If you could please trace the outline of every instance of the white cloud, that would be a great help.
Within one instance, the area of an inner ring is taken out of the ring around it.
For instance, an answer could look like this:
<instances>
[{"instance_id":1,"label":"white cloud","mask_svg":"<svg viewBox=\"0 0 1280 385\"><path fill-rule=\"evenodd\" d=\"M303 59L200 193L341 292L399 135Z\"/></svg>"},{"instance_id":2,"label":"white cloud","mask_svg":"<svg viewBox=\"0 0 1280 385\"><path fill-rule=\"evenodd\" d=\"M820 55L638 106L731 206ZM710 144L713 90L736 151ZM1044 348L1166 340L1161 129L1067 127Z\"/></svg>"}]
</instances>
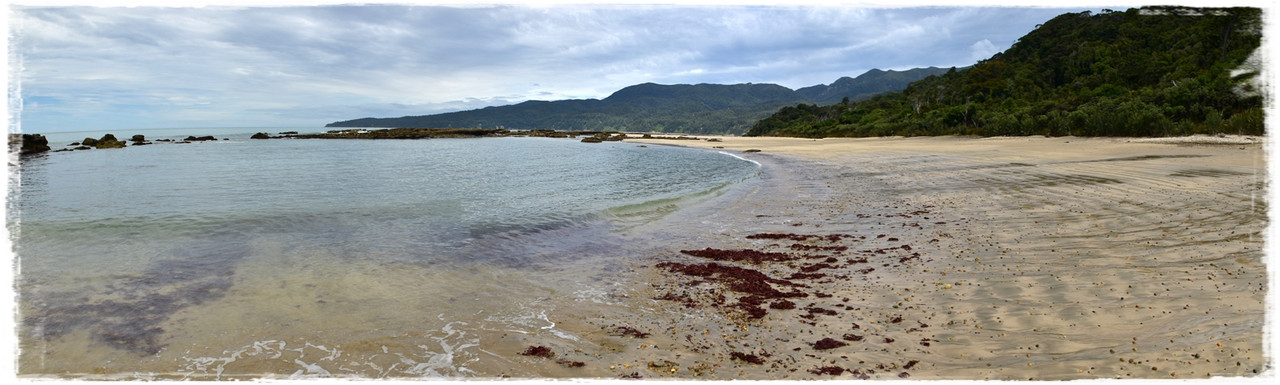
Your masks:
<instances>
[{"instance_id":1,"label":"white cloud","mask_svg":"<svg viewBox=\"0 0 1280 385\"><path fill-rule=\"evenodd\" d=\"M970 57L972 62L975 62L986 59L1001 51L1001 50L994 45L989 39L984 39L973 43L970 47Z\"/></svg>"}]
</instances>

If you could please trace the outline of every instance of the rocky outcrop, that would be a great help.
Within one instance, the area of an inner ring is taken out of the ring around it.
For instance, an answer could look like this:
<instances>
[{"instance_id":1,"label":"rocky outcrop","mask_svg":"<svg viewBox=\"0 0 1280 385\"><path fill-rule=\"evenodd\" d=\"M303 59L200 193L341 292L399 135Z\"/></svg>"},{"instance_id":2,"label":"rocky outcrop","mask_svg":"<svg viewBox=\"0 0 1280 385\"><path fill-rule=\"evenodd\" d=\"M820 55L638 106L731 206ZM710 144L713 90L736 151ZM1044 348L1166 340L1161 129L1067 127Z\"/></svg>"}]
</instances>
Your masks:
<instances>
[{"instance_id":1,"label":"rocky outcrop","mask_svg":"<svg viewBox=\"0 0 1280 385\"><path fill-rule=\"evenodd\" d=\"M203 136L199 137L193 136L189 136L184 139L184 141L192 142L199 141L216 141L217 139L213 136Z\"/></svg>"},{"instance_id":2,"label":"rocky outcrop","mask_svg":"<svg viewBox=\"0 0 1280 385\"><path fill-rule=\"evenodd\" d=\"M43 135L37 134L10 134L10 147L18 147L19 155L26 155L46 152L51 150L48 144L48 140Z\"/></svg>"},{"instance_id":3,"label":"rocky outcrop","mask_svg":"<svg viewBox=\"0 0 1280 385\"><path fill-rule=\"evenodd\" d=\"M113 135L108 133L101 138L97 140L94 147L98 149L115 148L122 148L126 147L125 142L119 140Z\"/></svg>"},{"instance_id":4,"label":"rocky outcrop","mask_svg":"<svg viewBox=\"0 0 1280 385\"><path fill-rule=\"evenodd\" d=\"M592 136L582 139L581 142L588 143L600 143L606 141L621 141L627 137L626 134L611 134L607 132L597 132L592 134Z\"/></svg>"},{"instance_id":5,"label":"rocky outcrop","mask_svg":"<svg viewBox=\"0 0 1280 385\"><path fill-rule=\"evenodd\" d=\"M268 134L263 132L258 132L260 133L256 133L249 138L253 139L269 139L272 137Z\"/></svg>"}]
</instances>

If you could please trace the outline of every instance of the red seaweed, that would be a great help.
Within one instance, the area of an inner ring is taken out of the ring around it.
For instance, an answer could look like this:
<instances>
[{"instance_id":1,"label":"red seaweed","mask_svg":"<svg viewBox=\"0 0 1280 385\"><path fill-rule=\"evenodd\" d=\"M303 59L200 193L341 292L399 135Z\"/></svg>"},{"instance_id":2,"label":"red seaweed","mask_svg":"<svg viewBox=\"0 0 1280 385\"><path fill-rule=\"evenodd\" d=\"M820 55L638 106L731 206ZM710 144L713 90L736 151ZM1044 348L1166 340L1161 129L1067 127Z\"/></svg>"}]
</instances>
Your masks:
<instances>
[{"instance_id":1,"label":"red seaweed","mask_svg":"<svg viewBox=\"0 0 1280 385\"><path fill-rule=\"evenodd\" d=\"M524 352L518 353L521 355L530 356L534 356L546 358L550 358L555 356L555 353L551 349L544 346L529 346Z\"/></svg>"},{"instance_id":2,"label":"red seaweed","mask_svg":"<svg viewBox=\"0 0 1280 385\"><path fill-rule=\"evenodd\" d=\"M557 359L556 363L567 367L574 368L579 368L585 366L585 362L566 360L568 359Z\"/></svg>"},{"instance_id":3,"label":"red seaweed","mask_svg":"<svg viewBox=\"0 0 1280 385\"><path fill-rule=\"evenodd\" d=\"M797 272L787 277L787 279L793 279L791 280L800 279L817 279L826 277L826 274L820 273L803 273Z\"/></svg>"},{"instance_id":4,"label":"red seaweed","mask_svg":"<svg viewBox=\"0 0 1280 385\"><path fill-rule=\"evenodd\" d=\"M763 262L775 262L795 260L797 257L785 253L763 252L748 249L736 250L727 250L708 248L701 250L681 250L680 252L688 255L720 261L749 262L755 264L759 264Z\"/></svg>"},{"instance_id":5,"label":"red seaweed","mask_svg":"<svg viewBox=\"0 0 1280 385\"><path fill-rule=\"evenodd\" d=\"M796 303L783 299L777 301L770 304L768 308L781 310L796 309Z\"/></svg>"},{"instance_id":6,"label":"red seaweed","mask_svg":"<svg viewBox=\"0 0 1280 385\"><path fill-rule=\"evenodd\" d=\"M777 298L804 297L808 295L800 292L782 292L772 287L770 283L793 286L800 286L790 282L772 278L756 270L746 268L710 263L702 265L689 265L672 262L664 262L657 265L671 271L699 277L710 277L714 276L721 282L726 284L730 290L741 293L760 296L766 298Z\"/></svg>"},{"instance_id":7,"label":"red seaweed","mask_svg":"<svg viewBox=\"0 0 1280 385\"><path fill-rule=\"evenodd\" d=\"M825 262L815 264L801 267L801 272L807 273L811 273L823 269L829 269L838 267Z\"/></svg>"},{"instance_id":8,"label":"red seaweed","mask_svg":"<svg viewBox=\"0 0 1280 385\"><path fill-rule=\"evenodd\" d=\"M650 336L650 333L645 333L631 327L625 326L617 326L614 330L609 333L609 335L616 336L629 336L635 338L646 338Z\"/></svg>"},{"instance_id":9,"label":"red seaweed","mask_svg":"<svg viewBox=\"0 0 1280 385\"><path fill-rule=\"evenodd\" d=\"M764 359L752 354L748 354L737 352L731 352L730 354L731 358L743 361L754 364L760 365L765 363Z\"/></svg>"},{"instance_id":10,"label":"red seaweed","mask_svg":"<svg viewBox=\"0 0 1280 385\"><path fill-rule=\"evenodd\" d=\"M848 344L834 339L828 338L824 338L816 342L812 345L815 350L827 350L842 347Z\"/></svg>"},{"instance_id":11,"label":"red seaweed","mask_svg":"<svg viewBox=\"0 0 1280 385\"><path fill-rule=\"evenodd\" d=\"M843 374L846 369L841 367L833 366L826 366L818 368L809 370L810 373L821 375L839 375Z\"/></svg>"}]
</instances>

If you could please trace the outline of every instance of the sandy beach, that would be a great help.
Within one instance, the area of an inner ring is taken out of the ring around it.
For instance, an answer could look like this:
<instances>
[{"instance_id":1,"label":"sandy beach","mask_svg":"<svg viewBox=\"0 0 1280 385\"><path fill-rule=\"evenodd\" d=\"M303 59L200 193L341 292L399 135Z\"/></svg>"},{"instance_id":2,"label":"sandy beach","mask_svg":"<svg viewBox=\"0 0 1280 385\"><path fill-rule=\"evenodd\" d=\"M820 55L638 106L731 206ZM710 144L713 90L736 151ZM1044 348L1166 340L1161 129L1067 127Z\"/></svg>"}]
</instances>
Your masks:
<instances>
[{"instance_id":1,"label":"sandy beach","mask_svg":"<svg viewBox=\"0 0 1280 385\"><path fill-rule=\"evenodd\" d=\"M1264 241L1268 218L1266 154L1263 138L1202 138L1194 143L1106 138L923 138L811 139L719 137L714 140L627 139L634 143L715 148L762 163L760 179L716 207L680 211L664 221L698 221L706 231L695 234L664 234L662 222L628 231L633 237L668 246L654 251L652 260L633 267L637 286L628 297L630 312L591 311L559 321L562 328L598 331L582 334L595 348L559 349L561 359L587 361L585 368L523 360L542 376L710 379L905 379L999 380L1271 378L1274 372L1266 325L1268 281ZM519 350L532 343L511 340L507 350Z\"/></svg>"}]
</instances>

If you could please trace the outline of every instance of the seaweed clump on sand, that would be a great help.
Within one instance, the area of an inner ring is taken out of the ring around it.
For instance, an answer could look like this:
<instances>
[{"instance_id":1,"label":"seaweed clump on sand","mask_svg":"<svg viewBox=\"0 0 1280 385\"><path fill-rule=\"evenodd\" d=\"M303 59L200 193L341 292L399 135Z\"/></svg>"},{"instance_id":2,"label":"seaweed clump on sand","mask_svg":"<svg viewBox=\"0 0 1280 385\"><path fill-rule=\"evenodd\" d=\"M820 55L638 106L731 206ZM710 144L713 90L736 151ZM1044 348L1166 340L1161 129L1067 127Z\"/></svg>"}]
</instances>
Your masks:
<instances>
[{"instance_id":1,"label":"seaweed clump on sand","mask_svg":"<svg viewBox=\"0 0 1280 385\"><path fill-rule=\"evenodd\" d=\"M682 250L679 252L689 255L720 261L749 262L753 264L760 264L764 262L777 262L794 260L798 258L787 253L765 252L747 249L737 250L726 250L707 248L702 250Z\"/></svg>"},{"instance_id":2,"label":"seaweed clump on sand","mask_svg":"<svg viewBox=\"0 0 1280 385\"><path fill-rule=\"evenodd\" d=\"M684 281L661 292L655 298L684 304L688 308L719 309L732 324L733 332L720 334L719 340L710 334L702 341L694 341L692 335L684 335L696 352L713 349L722 338L725 344L720 357L744 364L765 364L769 357L764 349L743 352L739 347L765 346L770 342L758 340L747 342L756 331L778 328L763 323L778 321L794 323L781 327L801 331L810 327L813 334L830 333L831 337L805 341L787 348L799 352L806 348L813 349L802 356L819 360L812 365L791 360L772 360L772 368L811 373L812 377L849 375L858 379L868 379L873 375L891 376L890 368L909 370L917 366L920 360L912 360L906 366L881 364L875 368L834 366L843 348L851 344L894 343L896 338L886 334L892 332L919 333L929 325L909 321L910 315L890 314L880 319L885 330L864 330L856 334L831 328L846 314L863 319L871 314L858 314L864 308L851 303L854 292L877 284L883 274L892 275L898 271L924 265L932 260L925 256L933 242L921 248L885 234L874 237L844 234L800 234L780 232L747 235L754 245L743 249L710 248L678 250L693 260L659 262L654 268L687 277ZM924 355L935 340L917 335L908 341L921 340L915 349ZM794 310L766 320L769 310ZM879 216L911 218L922 213L918 212ZM914 231L920 227L905 222L901 227ZM790 338L774 337L779 343L792 343ZM863 242L867 244L856 249L850 247ZM857 323L852 323L852 329L862 329ZM625 335L619 330L614 330L615 335ZM909 376L905 370L899 376Z\"/></svg>"},{"instance_id":3,"label":"seaweed clump on sand","mask_svg":"<svg viewBox=\"0 0 1280 385\"><path fill-rule=\"evenodd\" d=\"M545 358L551 358L555 356L555 352L553 352L550 348L543 346L530 346L524 351L518 354L526 356L533 356Z\"/></svg>"},{"instance_id":4,"label":"seaweed clump on sand","mask_svg":"<svg viewBox=\"0 0 1280 385\"><path fill-rule=\"evenodd\" d=\"M761 365L765 363L764 359L761 358L753 354L748 354L734 351L730 353L731 358L734 359L744 361L752 364Z\"/></svg>"},{"instance_id":5,"label":"seaweed clump on sand","mask_svg":"<svg viewBox=\"0 0 1280 385\"><path fill-rule=\"evenodd\" d=\"M812 345L815 350L827 350L842 347L848 344L828 337L818 341L813 344Z\"/></svg>"},{"instance_id":6,"label":"seaweed clump on sand","mask_svg":"<svg viewBox=\"0 0 1280 385\"><path fill-rule=\"evenodd\" d=\"M634 328L626 326L617 326L608 334L614 336L624 336L636 338L646 338L650 336L650 333L642 332Z\"/></svg>"},{"instance_id":7,"label":"seaweed clump on sand","mask_svg":"<svg viewBox=\"0 0 1280 385\"><path fill-rule=\"evenodd\" d=\"M840 375L844 373L846 369L841 367L833 366L826 366L818 368L812 369L808 372L815 374L822 375Z\"/></svg>"},{"instance_id":8,"label":"seaweed clump on sand","mask_svg":"<svg viewBox=\"0 0 1280 385\"><path fill-rule=\"evenodd\" d=\"M657 267L686 275L706 278L710 281L724 284L729 290L746 295L732 306L741 310L750 318L756 319L763 318L768 312L759 306L766 300L784 298L791 298L808 297L807 293L796 291L784 292L774 288L772 284L783 286L803 286L784 280L772 278L758 270L716 263L698 264L686 264L674 262L658 263Z\"/></svg>"},{"instance_id":9,"label":"seaweed clump on sand","mask_svg":"<svg viewBox=\"0 0 1280 385\"><path fill-rule=\"evenodd\" d=\"M566 360L568 359L557 359L556 363L566 367L573 368L579 368L585 366L585 362Z\"/></svg>"}]
</instances>

